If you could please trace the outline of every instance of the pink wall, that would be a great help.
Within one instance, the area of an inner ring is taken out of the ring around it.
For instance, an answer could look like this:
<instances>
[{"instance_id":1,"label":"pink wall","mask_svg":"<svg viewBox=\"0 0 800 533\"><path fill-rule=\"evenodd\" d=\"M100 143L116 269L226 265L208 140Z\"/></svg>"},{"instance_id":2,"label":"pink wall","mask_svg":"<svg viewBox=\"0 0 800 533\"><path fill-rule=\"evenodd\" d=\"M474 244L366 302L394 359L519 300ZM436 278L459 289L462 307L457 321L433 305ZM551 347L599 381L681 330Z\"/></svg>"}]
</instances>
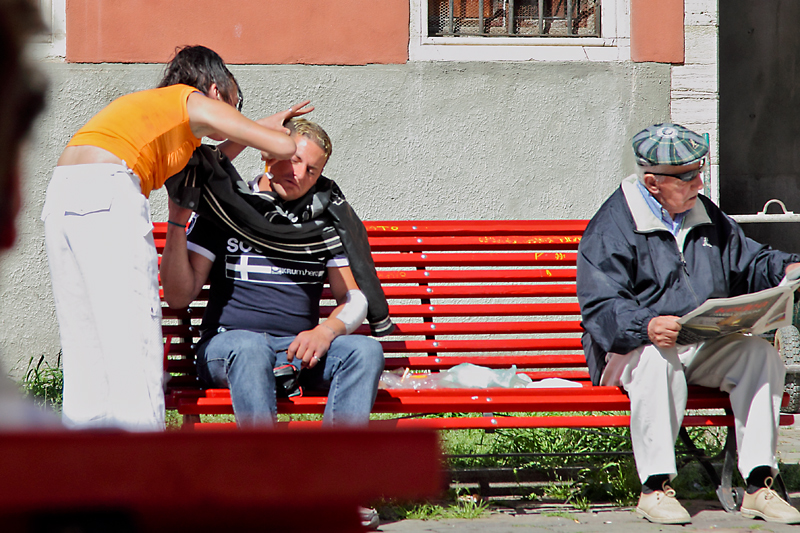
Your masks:
<instances>
[{"instance_id":1,"label":"pink wall","mask_svg":"<svg viewBox=\"0 0 800 533\"><path fill-rule=\"evenodd\" d=\"M685 58L684 31L684 0L631 0L631 59L636 62L683 63Z\"/></svg>"},{"instance_id":2,"label":"pink wall","mask_svg":"<svg viewBox=\"0 0 800 533\"><path fill-rule=\"evenodd\" d=\"M166 62L178 45L202 44L216 50L226 62L236 64L331 64L358 65L372 63L404 63L408 61L409 0L236 0L232 2L205 0L67 0L67 60L71 62Z\"/></svg>"},{"instance_id":3,"label":"pink wall","mask_svg":"<svg viewBox=\"0 0 800 533\"><path fill-rule=\"evenodd\" d=\"M237 0L228 3L208 0L67 0L67 61L72 62L99 62L162 63L170 58L176 46L187 44L203 44L219 52L226 62L234 64L334 64L349 65L406 63L408 59L409 17L409 0ZM631 0L631 59L638 62L684 63L684 0Z\"/></svg>"}]
</instances>

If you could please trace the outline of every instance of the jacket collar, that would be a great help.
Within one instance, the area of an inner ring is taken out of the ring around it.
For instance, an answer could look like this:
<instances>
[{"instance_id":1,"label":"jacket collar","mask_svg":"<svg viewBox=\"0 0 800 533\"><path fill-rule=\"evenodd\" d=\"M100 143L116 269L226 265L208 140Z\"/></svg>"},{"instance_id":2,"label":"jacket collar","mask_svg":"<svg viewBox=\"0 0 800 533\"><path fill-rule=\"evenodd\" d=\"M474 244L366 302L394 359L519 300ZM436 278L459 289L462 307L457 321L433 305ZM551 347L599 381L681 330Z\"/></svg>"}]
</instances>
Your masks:
<instances>
[{"instance_id":1,"label":"jacket collar","mask_svg":"<svg viewBox=\"0 0 800 533\"><path fill-rule=\"evenodd\" d=\"M656 217L650 209L637 186L638 177L634 174L624 179L621 186L625 199L634 221L636 232L645 233L657 231L668 231L663 222ZM679 241L691 229L695 226L712 223L703 203L698 199L694 206L687 214L679 233Z\"/></svg>"}]
</instances>

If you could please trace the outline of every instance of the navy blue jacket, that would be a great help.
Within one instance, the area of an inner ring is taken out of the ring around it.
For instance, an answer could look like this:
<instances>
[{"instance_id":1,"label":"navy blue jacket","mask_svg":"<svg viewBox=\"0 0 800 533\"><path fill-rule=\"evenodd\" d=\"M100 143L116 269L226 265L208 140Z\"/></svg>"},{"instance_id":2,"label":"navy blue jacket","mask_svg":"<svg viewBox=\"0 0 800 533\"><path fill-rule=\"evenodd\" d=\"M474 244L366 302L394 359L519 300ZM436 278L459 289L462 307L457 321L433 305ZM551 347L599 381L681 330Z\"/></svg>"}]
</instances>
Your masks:
<instances>
[{"instance_id":1,"label":"navy blue jacket","mask_svg":"<svg viewBox=\"0 0 800 533\"><path fill-rule=\"evenodd\" d=\"M608 352L624 354L650 342L647 332L649 321L656 316L686 314L708 299L741 295L776 286L782 278L786 264L800 261L800 255L781 252L747 238L739 225L703 195L699 196L694 208L688 213L677 236L673 236L650 210L636 185L636 176L630 176L606 201L591 220L579 245L577 263L577 291L582 317L584 350L593 383L598 384L606 363L605 358Z\"/></svg>"}]
</instances>

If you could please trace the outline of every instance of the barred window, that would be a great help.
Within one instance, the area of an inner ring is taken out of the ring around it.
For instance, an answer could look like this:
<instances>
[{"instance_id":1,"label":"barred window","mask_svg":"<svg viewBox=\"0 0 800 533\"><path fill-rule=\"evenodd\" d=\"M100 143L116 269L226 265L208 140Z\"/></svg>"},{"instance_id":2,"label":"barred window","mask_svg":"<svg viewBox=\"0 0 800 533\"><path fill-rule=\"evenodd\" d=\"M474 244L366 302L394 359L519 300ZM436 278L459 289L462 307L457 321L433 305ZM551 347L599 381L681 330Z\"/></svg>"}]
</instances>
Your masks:
<instances>
[{"instance_id":1,"label":"barred window","mask_svg":"<svg viewBox=\"0 0 800 533\"><path fill-rule=\"evenodd\" d=\"M428 37L472 36L506 37L600 37L600 0L428 0Z\"/></svg>"}]
</instances>

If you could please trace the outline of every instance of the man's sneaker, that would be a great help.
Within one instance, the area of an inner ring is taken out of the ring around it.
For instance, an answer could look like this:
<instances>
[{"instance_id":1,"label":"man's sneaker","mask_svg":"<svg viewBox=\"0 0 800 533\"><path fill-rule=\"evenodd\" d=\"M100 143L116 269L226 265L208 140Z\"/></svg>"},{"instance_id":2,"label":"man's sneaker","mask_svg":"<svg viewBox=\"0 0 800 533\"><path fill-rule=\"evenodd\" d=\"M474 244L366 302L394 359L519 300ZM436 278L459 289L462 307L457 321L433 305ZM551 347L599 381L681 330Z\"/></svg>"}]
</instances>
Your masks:
<instances>
[{"instance_id":1,"label":"man's sneaker","mask_svg":"<svg viewBox=\"0 0 800 533\"><path fill-rule=\"evenodd\" d=\"M800 512L782 498L772 488L773 478L769 476L766 480L766 486L751 494L745 493L742 504L741 511L742 516L748 518L761 518L769 522L773 522L789 524L795 524L800 523Z\"/></svg>"},{"instance_id":2,"label":"man's sneaker","mask_svg":"<svg viewBox=\"0 0 800 533\"><path fill-rule=\"evenodd\" d=\"M685 524L691 522L691 517L682 505L675 499L675 491L665 481L663 485L663 490L657 490L647 494L641 493L636 511L639 515L653 523L666 524Z\"/></svg>"},{"instance_id":3,"label":"man's sneaker","mask_svg":"<svg viewBox=\"0 0 800 533\"><path fill-rule=\"evenodd\" d=\"M359 507L359 513L361 521L361 525L365 528L369 530L377 530L380 522L379 515L376 510L371 508Z\"/></svg>"}]
</instances>

